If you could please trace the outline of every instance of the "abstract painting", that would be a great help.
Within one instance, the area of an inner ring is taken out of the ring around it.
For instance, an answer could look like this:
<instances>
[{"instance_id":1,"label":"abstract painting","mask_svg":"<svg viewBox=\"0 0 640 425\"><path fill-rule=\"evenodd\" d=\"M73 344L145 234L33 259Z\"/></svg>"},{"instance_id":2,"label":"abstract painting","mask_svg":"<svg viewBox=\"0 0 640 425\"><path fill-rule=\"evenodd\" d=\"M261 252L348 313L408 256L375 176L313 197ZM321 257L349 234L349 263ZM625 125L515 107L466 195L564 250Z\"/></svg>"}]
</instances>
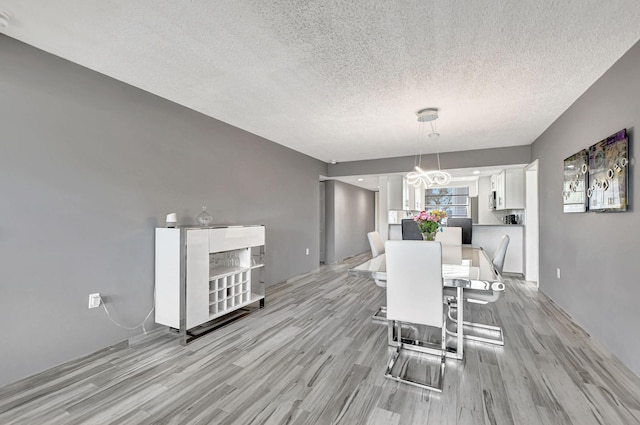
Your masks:
<instances>
[{"instance_id":1,"label":"abstract painting","mask_svg":"<svg viewBox=\"0 0 640 425\"><path fill-rule=\"evenodd\" d=\"M587 190L588 206L589 210L605 212L614 211L626 211L628 201L627 196L628 174L628 140L626 129L624 129L593 145L589 149L589 162L588 166L589 184Z\"/></svg>"},{"instance_id":2,"label":"abstract painting","mask_svg":"<svg viewBox=\"0 0 640 425\"><path fill-rule=\"evenodd\" d=\"M564 173L563 196L563 213L572 213L585 212L587 209L587 188L588 166L589 152L585 149L569 157L564 160Z\"/></svg>"}]
</instances>

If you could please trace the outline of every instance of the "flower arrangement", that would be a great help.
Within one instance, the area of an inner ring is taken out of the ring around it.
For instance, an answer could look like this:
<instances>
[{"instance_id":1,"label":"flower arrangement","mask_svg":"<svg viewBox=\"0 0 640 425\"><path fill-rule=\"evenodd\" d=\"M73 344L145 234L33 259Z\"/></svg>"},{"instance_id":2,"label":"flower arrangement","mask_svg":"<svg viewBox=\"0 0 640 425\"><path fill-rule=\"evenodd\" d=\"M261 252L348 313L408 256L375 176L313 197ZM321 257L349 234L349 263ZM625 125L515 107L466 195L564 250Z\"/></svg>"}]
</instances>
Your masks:
<instances>
[{"instance_id":1,"label":"flower arrangement","mask_svg":"<svg viewBox=\"0 0 640 425\"><path fill-rule=\"evenodd\" d=\"M442 210L432 210L428 211L422 211L412 219L418 224L419 229L423 236L427 240L434 240L436 232L441 229L441 223L442 219L447 217L446 212Z\"/></svg>"}]
</instances>

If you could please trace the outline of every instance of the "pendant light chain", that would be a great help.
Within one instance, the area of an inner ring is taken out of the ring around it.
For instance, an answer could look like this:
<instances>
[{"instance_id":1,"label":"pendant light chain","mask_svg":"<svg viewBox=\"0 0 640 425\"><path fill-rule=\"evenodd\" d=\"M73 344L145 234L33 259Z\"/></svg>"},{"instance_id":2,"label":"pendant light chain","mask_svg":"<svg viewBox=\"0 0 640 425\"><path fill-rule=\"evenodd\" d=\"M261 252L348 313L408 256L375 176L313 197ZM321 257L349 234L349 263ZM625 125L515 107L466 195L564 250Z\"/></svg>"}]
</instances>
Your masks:
<instances>
[{"instance_id":1,"label":"pendant light chain","mask_svg":"<svg viewBox=\"0 0 640 425\"><path fill-rule=\"evenodd\" d=\"M408 173L406 177L408 182L416 187L423 185L427 188L437 185L447 185L451 180L451 175L445 171L441 171L441 166L438 143L439 135L436 130L436 126L435 121L438 117L438 109L434 108L427 108L417 111L419 125L418 140L418 154L414 159L414 166L415 170ZM432 137L436 138L436 154L438 170L430 171L425 171L421 168L422 152L422 141ZM429 122L431 127L431 133L426 136L425 122Z\"/></svg>"}]
</instances>

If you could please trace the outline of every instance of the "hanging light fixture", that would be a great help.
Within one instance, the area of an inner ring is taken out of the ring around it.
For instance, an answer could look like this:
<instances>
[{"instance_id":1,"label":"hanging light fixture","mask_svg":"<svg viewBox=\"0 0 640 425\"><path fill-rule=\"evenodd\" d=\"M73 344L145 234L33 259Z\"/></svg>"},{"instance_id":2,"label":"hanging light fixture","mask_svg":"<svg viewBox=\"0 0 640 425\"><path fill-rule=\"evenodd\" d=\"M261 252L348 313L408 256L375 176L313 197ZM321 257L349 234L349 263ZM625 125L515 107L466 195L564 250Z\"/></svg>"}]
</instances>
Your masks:
<instances>
[{"instance_id":1,"label":"hanging light fixture","mask_svg":"<svg viewBox=\"0 0 640 425\"><path fill-rule=\"evenodd\" d=\"M451 175L440 169L440 160L437 145L439 134L436 130L435 122L439 117L437 108L424 108L416 112L419 124L419 134L418 138L419 150L419 155L416 156L414 163L415 171L412 171L407 174L407 182L417 187L424 185L425 188L429 188L435 185L447 185L451 180ZM422 150L422 146L426 131L424 130L428 122L432 131L428 134L428 138L434 140L436 144L436 154L438 166L438 170L426 171L421 168Z\"/></svg>"}]
</instances>

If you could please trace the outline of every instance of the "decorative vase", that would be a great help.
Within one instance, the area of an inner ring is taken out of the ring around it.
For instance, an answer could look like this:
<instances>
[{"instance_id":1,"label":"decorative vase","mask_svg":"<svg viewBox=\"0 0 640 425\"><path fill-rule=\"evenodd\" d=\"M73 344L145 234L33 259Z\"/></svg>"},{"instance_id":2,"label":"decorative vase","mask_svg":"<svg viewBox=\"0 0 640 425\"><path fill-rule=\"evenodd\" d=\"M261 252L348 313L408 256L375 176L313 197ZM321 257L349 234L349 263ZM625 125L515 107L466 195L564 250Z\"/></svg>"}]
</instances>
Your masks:
<instances>
[{"instance_id":1,"label":"decorative vase","mask_svg":"<svg viewBox=\"0 0 640 425\"><path fill-rule=\"evenodd\" d=\"M437 232L423 232L422 234L423 240L430 241L435 241L436 233Z\"/></svg>"},{"instance_id":2,"label":"decorative vase","mask_svg":"<svg viewBox=\"0 0 640 425\"><path fill-rule=\"evenodd\" d=\"M207 207L203 205L202 210L202 211L196 218L197 221L200 225L205 227L209 225L209 224L213 219L213 217L206 211Z\"/></svg>"}]
</instances>

